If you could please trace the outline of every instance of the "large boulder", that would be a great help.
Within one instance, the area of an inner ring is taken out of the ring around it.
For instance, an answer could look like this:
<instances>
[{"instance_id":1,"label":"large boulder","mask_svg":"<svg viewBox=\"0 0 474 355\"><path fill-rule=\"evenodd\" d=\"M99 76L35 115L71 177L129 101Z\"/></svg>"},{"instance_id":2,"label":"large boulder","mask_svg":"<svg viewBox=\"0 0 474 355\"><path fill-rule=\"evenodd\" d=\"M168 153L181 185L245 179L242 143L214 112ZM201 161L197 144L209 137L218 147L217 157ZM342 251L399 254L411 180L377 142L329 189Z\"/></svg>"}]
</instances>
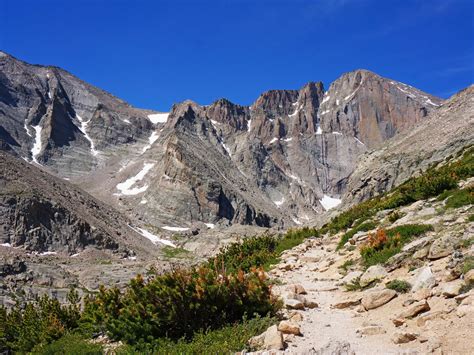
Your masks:
<instances>
[{"instance_id":1,"label":"large boulder","mask_svg":"<svg viewBox=\"0 0 474 355\"><path fill-rule=\"evenodd\" d=\"M283 350L284 348L283 335L278 329L276 325L273 325L260 335L251 338L248 343L252 349L267 350Z\"/></svg>"},{"instance_id":2,"label":"large boulder","mask_svg":"<svg viewBox=\"0 0 474 355\"><path fill-rule=\"evenodd\" d=\"M397 296L397 292L393 290L387 289L382 290L376 290L368 292L363 297L361 302L363 307L367 310L374 309L379 307L387 303Z\"/></svg>"},{"instance_id":3,"label":"large boulder","mask_svg":"<svg viewBox=\"0 0 474 355\"><path fill-rule=\"evenodd\" d=\"M284 334L290 334L297 335L301 335L300 327L296 324L292 322L288 321L281 321L278 326L278 331L282 332Z\"/></svg>"},{"instance_id":4,"label":"large boulder","mask_svg":"<svg viewBox=\"0 0 474 355\"><path fill-rule=\"evenodd\" d=\"M429 311L430 307L427 301L423 300L424 301L420 301L413 304L407 309L401 313L398 317L399 319L408 318L412 318L423 312Z\"/></svg>"}]
</instances>

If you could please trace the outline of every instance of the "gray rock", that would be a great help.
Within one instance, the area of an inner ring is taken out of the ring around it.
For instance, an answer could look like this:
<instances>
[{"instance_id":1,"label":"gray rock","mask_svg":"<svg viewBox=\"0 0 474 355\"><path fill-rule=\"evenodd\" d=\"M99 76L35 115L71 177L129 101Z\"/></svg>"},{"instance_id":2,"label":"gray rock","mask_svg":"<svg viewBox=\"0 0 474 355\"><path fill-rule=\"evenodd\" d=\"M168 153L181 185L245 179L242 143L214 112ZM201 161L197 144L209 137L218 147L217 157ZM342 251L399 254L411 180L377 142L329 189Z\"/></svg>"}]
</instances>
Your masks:
<instances>
[{"instance_id":1,"label":"gray rock","mask_svg":"<svg viewBox=\"0 0 474 355\"><path fill-rule=\"evenodd\" d=\"M430 259L437 259L451 255L454 251L454 248L452 244L452 237L450 236L445 236L435 240L432 244L429 250L428 257Z\"/></svg>"},{"instance_id":2,"label":"gray rock","mask_svg":"<svg viewBox=\"0 0 474 355\"><path fill-rule=\"evenodd\" d=\"M419 269L412 283L412 291L414 292L420 289L425 288L429 289L434 287L437 284L436 279L432 272L430 266L426 266Z\"/></svg>"}]
</instances>

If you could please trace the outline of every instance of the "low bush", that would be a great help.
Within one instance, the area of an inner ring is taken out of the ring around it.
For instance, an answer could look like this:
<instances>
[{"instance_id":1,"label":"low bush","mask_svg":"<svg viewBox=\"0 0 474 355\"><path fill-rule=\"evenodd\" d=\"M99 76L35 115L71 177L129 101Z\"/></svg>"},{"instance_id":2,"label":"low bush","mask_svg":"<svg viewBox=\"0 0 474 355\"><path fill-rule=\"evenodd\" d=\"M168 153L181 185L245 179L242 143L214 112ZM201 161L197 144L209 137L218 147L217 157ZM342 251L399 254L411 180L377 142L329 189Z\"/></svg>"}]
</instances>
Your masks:
<instances>
[{"instance_id":1,"label":"low bush","mask_svg":"<svg viewBox=\"0 0 474 355\"><path fill-rule=\"evenodd\" d=\"M392 256L400 252L403 246L414 237L424 234L425 232L433 230L432 225L414 224L407 224L386 230L380 229L376 232L370 235L367 242L361 247L360 252L366 267L384 263Z\"/></svg>"},{"instance_id":2,"label":"low bush","mask_svg":"<svg viewBox=\"0 0 474 355\"><path fill-rule=\"evenodd\" d=\"M45 345L39 345L35 346L32 350L33 354L42 355L52 355L73 354L96 355L101 355L104 353L101 345L92 343L91 341L85 338L78 334L74 334L70 333L57 340L54 341L49 344Z\"/></svg>"},{"instance_id":3,"label":"low bush","mask_svg":"<svg viewBox=\"0 0 474 355\"><path fill-rule=\"evenodd\" d=\"M341 269L345 272L347 272L350 267L354 265L354 260L350 259L351 260L347 260L340 266L338 267Z\"/></svg>"},{"instance_id":4,"label":"low bush","mask_svg":"<svg viewBox=\"0 0 474 355\"><path fill-rule=\"evenodd\" d=\"M302 243L307 237L319 237L319 233L316 229L306 227L299 229L291 229L283 235L277 236L266 235L244 239L241 243L233 243L225 247L214 257L209 259L207 263L208 267L215 269L224 269L228 272L232 272L240 269L247 272L253 267L263 267L266 269L272 264L277 263L282 252Z\"/></svg>"},{"instance_id":5,"label":"low bush","mask_svg":"<svg viewBox=\"0 0 474 355\"><path fill-rule=\"evenodd\" d=\"M229 354L241 351L243 349L248 348L247 341L252 337L260 334L277 321L275 318L267 317L257 317L250 320L246 320L241 323L229 325L221 329L215 330L202 331L195 334L190 340L182 339L175 341L165 338L158 339L148 343L140 343L133 346L128 345L118 349L118 355L133 354L197 354Z\"/></svg>"},{"instance_id":6,"label":"low bush","mask_svg":"<svg viewBox=\"0 0 474 355\"><path fill-rule=\"evenodd\" d=\"M68 330L77 328L80 317L79 299L76 292L70 292L68 296L71 305L61 305L56 299L52 299L47 296L40 297L35 302L31 302L23 306L18 304L8 311L4 306L0 306L0 352L11 350L15 352L29 352L36 345L42 345L47 344L63 336Z\"/></svg>"},{"instance_id":7,"label":"low bush","mask_svg":"<svg viewBox=\"0 0 474 355\"><path fill-rule=\"evenodd\" d=\"M446 200L445 204L447 208L458 208L466 205L470 205L474 204L474 188L470 187L472 188L461 189L453 191L451 195Z\"/></svg>"},{"instance_id":8,"label":"low bush","mask_svg":"<svg viewBox=\"0 0 474 355\"><path fill-rule=\"evenodd\" d=\"M245 275L243 270L231 275L222 270L218 271L205 267L199 267L192 270L175 270L162 275L156 275L146 282L140 275L131 281L125 292L120 292L117 288L107 289L101 286L99 295L85 299L85 307L81 322L86 324L87 328L96 333L106 332L112 339L121 340L129 344L152 342L156 338L178 339L182 337L191 338L195 332L219 328L242 320L245 315L251 317L258 314L262 316L275 314L279 307L279 303L271 293L271 288L267 282L263 271L254 269Z\"/></svg>"},{"instance_id":9,"label":"low bush","mask_svg":"<svg viewBox=\"0 0 474 355\"><path fill-rule=\"evenodd\" d=\"M393 223L404 216L404 214L399 211L394 211L388 215L388 218L389 222Z\"/></svg>"},{"instance_id":10,"label":"low bush","mask_svg":"<svg viewBox=\"0 0 474 355\"><path fill-rule=\"evenodd\" d=\"M402 280L396 280L398 279L390 281L386 284L386 288L394 290L400 293L406 293L410 291L411 289L411 285L409 282Z\"/></svg>"}]
</instances>

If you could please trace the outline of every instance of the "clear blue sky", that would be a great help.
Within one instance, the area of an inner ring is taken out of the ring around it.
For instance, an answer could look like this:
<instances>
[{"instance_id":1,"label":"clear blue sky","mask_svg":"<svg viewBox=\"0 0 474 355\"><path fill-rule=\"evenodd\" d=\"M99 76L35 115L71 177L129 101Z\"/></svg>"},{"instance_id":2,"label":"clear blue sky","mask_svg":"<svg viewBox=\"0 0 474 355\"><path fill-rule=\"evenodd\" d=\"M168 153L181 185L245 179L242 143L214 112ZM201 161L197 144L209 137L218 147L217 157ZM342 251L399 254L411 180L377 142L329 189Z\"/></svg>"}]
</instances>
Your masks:
<instances>
[{"instance_id":1,"label":"clear blue sky","mask_svg":"<svg viewBox=\"0 0 474 355\"><path fill-rule=\"evenodd\" d=\"M154 1L126 0L0 0L0 49L31 63L57 65L139 107L166 111L174 103L188 98L205 105L223 96L237 103L248 104L254 101L260 93L269 89L296 89L309 81L323 81L327 86L341 74L359 68L365 68L394 79L405 82L435 95L446 97L474 82L474 0L213 0L158 0Z\"/></svg>"}]
</instances>

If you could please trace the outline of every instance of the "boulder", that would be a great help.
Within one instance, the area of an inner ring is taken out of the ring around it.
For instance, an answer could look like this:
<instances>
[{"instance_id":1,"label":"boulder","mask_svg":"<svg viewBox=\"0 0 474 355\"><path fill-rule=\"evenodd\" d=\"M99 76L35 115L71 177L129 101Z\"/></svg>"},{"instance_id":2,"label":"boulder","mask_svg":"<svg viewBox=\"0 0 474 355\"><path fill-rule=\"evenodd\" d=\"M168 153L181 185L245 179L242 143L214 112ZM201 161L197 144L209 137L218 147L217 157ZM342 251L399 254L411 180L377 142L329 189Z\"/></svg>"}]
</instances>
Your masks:
<instances>
[{"instance_id":1,"label":"boulder","mask_svg":"<svg viewBox=\"0 0 474 355\"><path fill-rule=\"evenodd\" d=\"M417 326L422 327L429 321L441 317L446 314L446 311L428 311L430 312L425 313L419 317L418 317L416 322Z\"/></svg>"},{"instance_id":2,"label":"boulder","mask_svg":"<svg viewBox=\"0 0 474 355\"><path fill-rule=\"evenodd\" d=\"M303 316L300 312L294 311L289 314L289 320L292 322L299 322L303 321L304 317Z\"/></svg>"},{"instance_id":3,"label":"boulder","mask_svg":"<svg viewBox=\"0 0 474 355\"><path fill-rule=\"evenodd\" d=\"M405 324L405 319L401 318L394 318L396 319L392 319L392 323L397 327L401 326Z\"/></svg>"},{"instance_id":4,"label":"boulder","mask_svg":"<svg viewBox=\"0 0 474 355\"><path fill-rule=\"evenodd\" d=\"M387 303L391 300L397 296L397 292L393 290L387 289L382 290L376 290L368 292L363 297L361 301L362 304L366 310L374 309L379 307Z\"/></svg>"},{"instance_id":5,"label":"boulder","mask_svg":"<svg viewBox=\"0 0 474 355\"><path fill-rule=\"evenodd\" d=\"M360 278L360 285L363 287L367 286L373 282L377 280L381 280L387 276L387 272L383 266L379 265L374 265L370 267L366 270L366 271Z\"/></svg>"},{"instance_id":6,"label":"boulder","mask_svg":"<svg viewBox=\"0 0 474 355\"><path fill-rule=\"evenodd\" d=\"M413 258L416 259L422 259L426 258L429 252L429 248L427 247L417 250L413 255Z\"/></svg>"},{"instance_id":7,"label":"boulder","mask_svg":"<svg viewBox=\"0 0 474 355\"><path fill-rule=\"evenodd\" d=\"M286 299L285 298L284 303L287 309L304 310L305 308L304 303L298 300L294 299Z\"/></svg>"},{"instance_id":8,"label":"boulder","mask_svg":"<svg viewBox=\"0 0 474 355\"><path fill-rule=\"evenodd\" d=\"M428 258L432 260L437 259L448 256L452 254L454 250L454 248L451 241L451 237L449 236L445 236L435 240L432 244L429 250L428 257Z\"/></svg>"},{"instance_id":9,"label":"boulder","mask_svg":"<svg viewBox=\"0 0 474 355\"><path fill-rule=\"evenodd\" d=\"M332 340L324 346L317 350L312 352L311 353L315 355L355 355L355 351L351 349L351 346L349 342L345 341L338 341Z\"/></svg>"},{"instance_id":10,"label":"boulder","mask_svg":"<svg viewBox=\"0 0 474 355\"><path fill-rule=\"evenodd\" d=\"M467 272L467 273L464 274L464 280L467 284L474 283L474 269L472 269Z\"/></svg>"},{"instance_id":11,"label":"boulder","mask_svg":"<svg viewBox=\"0 0 474 355\"><path fill-rule=\"evenodd\" d=\"M430 267L426 266L419 269L412 283L412 291L417 291L420 289L425 288L429 289L433 288L436 284L436 279L432 272Z\"/></svg>"},{"instance_id":12,"label":"boulder","mask_svg":"<svg viewBox=\"0 0 474 355\"><path fill-rule=\"evenodd\" d=\"M359 296L355 297L349 298L334 304L330 307L337 309L343 309L359 305L361 302L362 296Z\"/></svg>"},{"instance_id":13,"label":"boulder","mask_svg":"<svg viewBox=\"0 0 474 355\"><path fill-rule=\"evenodd\" d=\"M420 301L413 304L407 309L400 314L399 313L398 318L404 319L408 318L412 318L416 316L421 313L426 312L430 310L430 306L426 300L422 300L424 301Z\"/></svg>"},{"instance_id":14,"label":"boulder","mask_svg":"<svg viewBox=\"0 0 474 355\"><path fill-rule=\"evenodd\" d=\"M422 288L413 293L413 295L412 296L415 301L421 301L427 299L432 296L431 295L432 291L431 290L426 288Z\"/></svg>"},{"instance_id":15,"label":"boulder","mask_svg":"<svg viewBox=\"0 0 474 355\"><path fill-rule=\"evenodd\" d=\"M283 335L278 329L276 325L273 325L260 335L251 338L248 343L252 349L269 350L283 350L284 348Z\"/></svg>"},{"instance_id":16,"label":"boulder","mask_svg":"<svg viewBox=\"0 0 474 355\"><path fill-rule=\"evenodd\" d=\"M457 280L444 284L442 287L441 293L444 297L449 298L454 297L459 295L463 286L463 282L461 280Z\"/></svg>"},{"instance_id":17,"label":"boulder","mask_svg":"<svg viewBox=\"0 0 474 355\"><path fill-rule=\"evenodd\" d=\"M286 321L281 321L279 324L277 329L284 334L288 334L301 335L300 328L297 324L292 322Z\"/></svg>"},{"instance_id":18,"label":"boulder","mask_svg":"<svg viewBox=\"0 0 474 355\"><path fill-rule=\"evenodd\" d=\"M392 338L392 341L396 344L402 344L410 342L417 339L418 335L414 333L404 332L396 332Z\"/></svg>"}]
</instances>

